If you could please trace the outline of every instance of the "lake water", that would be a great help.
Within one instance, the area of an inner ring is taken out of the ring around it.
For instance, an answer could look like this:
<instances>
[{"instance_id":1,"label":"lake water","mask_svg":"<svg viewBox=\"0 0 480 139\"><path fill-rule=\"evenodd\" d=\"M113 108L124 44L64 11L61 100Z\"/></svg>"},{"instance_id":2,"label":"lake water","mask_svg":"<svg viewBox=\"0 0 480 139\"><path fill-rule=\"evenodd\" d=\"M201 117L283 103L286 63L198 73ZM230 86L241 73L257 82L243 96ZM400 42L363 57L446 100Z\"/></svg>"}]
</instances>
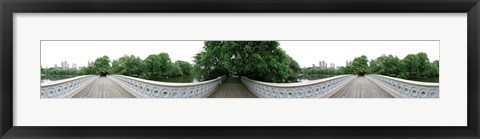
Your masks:
<instances>
[{"instance_id":1,"label":"lake water","mask_svg":"<svg viewBox=\"0 0 480 139\"><path fill-rule=\"evenodd\" d=\"M305 76L293 77L289 77L287 82L291 83L298 82L304 82L308 81L321 79L336 76L334 75L321 75L307 76L303 75ZM158 81L165 82L182 83L193 83L201 81L203 81L193 76L188 76L184 77L177 77L165 78Z\"/></svg>"},{"instance_id":2,"label":"lake water","mask_svg":"<svg viewBox=\"0 0 480 139\"><path fill-rule=\"evenodd\" d=\"M302 82L306 82L314 80L322 79L332 77L337 75L301 75L303 76L293 77L288 77L288 79L287 79L289 83Z\"/></svg>"},{"instance_id":3,"label":"lake water","mask_svg":"<svg viewBox=\"0 0 480 139\"><path fill-rule=\"evenodd\" d=\"M335 76L337 75L301 75L303 76L295 77L288 77L287 82L291 83L300 82L307 82L312 80L316 80ZM203 80L201 80L193 76L183 76L181 77L165 78L158 81L164 82L183 83L195 83ZM42 82L46 82L60 80L74 77L78 76L82 76L80 75L52 75L50 76L42 76ZM439 78L437 77L434 77L430 78L417 79L414 81L429 82L437 83L439 82Z\"/></svg>"},{"instance_id":4,"label":"lake water","mask_svg":"<svg viewBox=\"0 0 480 139\"><path fill-rule=\"evenodd\" d=\"M50 75L48 76L41 76L41 83L46 83L51 81L55 81L64 79L71 78L79 76L82 76L80 75Z\"/></svg>"},{"instance_id":5,"label":"lake water","mask_svg":"<svg viewBox=\"0 0 480 139\"><path fill-rule=\"evenodd\" d=\"M439 77L431 77L429 78L425 78L415 79L415 81L426 82L439 83Z\"/></svg>"},{"instance_id":6,"label":"lake water","mask_svg":"<svg viewBox=\"0 0 480 139\"><path fill-rule=\"evenodd\" d=\"M164 78L158 81L162 82L166 82L181 83L195 83L201 81L201 80L193 76L184 76L180 77L176 77Z\"/></svg>"}]
</instances>

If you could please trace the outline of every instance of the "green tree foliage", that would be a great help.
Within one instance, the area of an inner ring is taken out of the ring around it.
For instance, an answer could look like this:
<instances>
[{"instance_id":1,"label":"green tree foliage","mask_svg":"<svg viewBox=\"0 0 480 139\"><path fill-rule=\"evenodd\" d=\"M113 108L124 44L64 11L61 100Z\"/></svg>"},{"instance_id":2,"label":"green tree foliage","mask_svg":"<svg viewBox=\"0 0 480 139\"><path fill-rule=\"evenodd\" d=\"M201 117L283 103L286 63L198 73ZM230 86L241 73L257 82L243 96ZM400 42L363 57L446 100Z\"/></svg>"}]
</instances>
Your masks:
<instances>
[{"instance_id":1,"label":"green tree foliage","mask_svg":"<svg viewBox=\"0 0 480 139\"><path fill-rule=\"evenodd\" d=\"M109 73L110 69L110 60L108 56L102 56L104 57L97 58L93 64L94 69L96 74L101 76L105 76Z\"/></svg>"},{"instance_id":2,"label":"green tree foliage","mask_svg":"<svg viewBox=\"0 0 480 139\"><path fill-rule=\"evenodd\" d=\"M174 63L180 67L181 71L183 74L184 75L188 76L192 74L193 66L189 63L185 61L178 60Z\"/></svg>"},{"instance_id":3,"label":"green tree foliage","mask_svg":"<svg viewBox=\"0 0 480 139\"><path fill-rule=\"evenodd\" d=\"M84 73L80 70L71 68L69 69L65 69L58 67L56 68L41 68L41 73L43 76L60 75L83 75Z\"/></svg>"},{"instance_id":4,"label":"green tree foliage","mask_svg":"<svg viewBox=\"0 0 480 139\"><path fill-rule=\"evenodd\" d=\"M403 69L400 73L400 77L406 79L417 79L431 77L438 77L439 73L439 61L437 60L431 63L430 64L429 59L426 53L420 52L421 53L407 55L402 61L402 65Z\"/></svg>"},{"instance_id":5,"label":"green tree foliage","mask_svg":"<svg viewBox=\"0 0 480 139\"><path fill-rule=\"evenodd\" d=\"M287 64L288 64L290 70L289 75L291 77L295 76L296 73L303 73L302 67L301 69L299 65L292 57L291 57L287 55L288 57L286 61L284 62Z\"/></svg>"},{"instance_id":6,"label":"green tree foliage","mask_svg":"<svg viewBox=\"0 0 480 139\"><path fill-rule=\"evenodd\" d=\"M207 78L214 78L222 75L226 75L233 73L245 76L257 80L272 82L285 82L292 70L289 65L299 65L293 60L279 47L279 43L275 41L206 41L205 43L204 50L194 56L194 62L196 63L195 70L199 73Z\"/></svg>"},{"instance_id":7,"label":"green tree foliage","mask_svg":"<svg viewBox=\"0 0 480 139\"><path fill-rule=\"evenodd\" d=\"M115 74L127 75L128 76L137 77L141 75L142 74L145 67L145 66L142 60L137 56L132 55L128 56L129 55L124 55L117 60L113 60L112 63L112 72Z\"/></svg>"},{"instance_id":8,"label":"green tree foliage","mask_svg":"<svg viewBox=\"0 0 480 139\"><path fill-rule=\"evenodd\" d=\"M184 75L180 66L178 66L180 65L176 63L172 63L171 69L167 71L167 76L170 77L175 77L182 76Z\"/></svg>"},{"instance_id":9,"label":"green tree foliage","mask_svg":"<svg viewBox=\"0 0 480 139\"><path fill-rule=\"evenodd\" d=\"M95 73L94 64L92 62L88 62L88 63L87 67L82 68L81 71L83 74L88 75L92 75L97 73Z\"/></svg>"},{"instance_id":10,"label":"green tree foliage","mask_svg":"<svg viewBox=\"0 0 480 139\"><path fill-rule=\"evenodd\" d=\"M374 73L391 76L397 76L397 75L401 70L401 61L397 56L389 55L383 55L375 59L370 61L370 73Z\"/></svg>"},{"instance_id":11,"label":"green tree foliage","mask_svg":"<svg viewBox=\"0 0 480 139\"><path fill-rule=\"evenodd\" d=\"M438 68L439 66L439 60L436 60L431 63Z\"/></svg>"},{"instance_id":12,"label":"green tree foliage","mask_svg":"<svg viewBox=\"0 0 480 139\"><path fill-rule=\"evenodd\" d=\"M363 56L357 57L352 61L352 67L353 73L358 74L356 75L361 75L361 76L367 73L369 67L368 63L368 59L365 55L361 55Z\"/></svg>"},{"instance_id":13,"label":"green tree foliage","mask_svg":"<svg viewBox=\"0 0 480 139\"><path fill-rule=\"evenodd\" d=\"M147 57L144 61L145 65L145 70L140 77L152 80L158 80L162 78L167 77L173 73L169 72L168 71L173 69L171 60L168 54L166 53L162 53L158 54L152 54Z\"/></svg>"},{"instance_id":14,"label":"green tree foliage","mask_svg":"<svg viewBox=\"0 0 480 139\"><path fill-rule=\"evenodd\" d=\"M229 72L225 64L227 63L221 58L220 54L221 50L217 49L220 47L211 47L213 46L215 42L206 42L203 51L198 53L193 57L194 59L195 66L194 67L195 73L202 78L207 79L212 79L223 75L227 75L230 73Z\"/></svg>"},{"instance_id":15,"label":"green tree foliage","mask_svg":"<svg viewBox=\"0 0 480 139\"><path fill-rule=\"evenodd\" d=\"M379 74L401 78L411 80L422 79L420 78L439 77L439 61L437 60L430 62L427 54L422 52L415 54L410 54L401 59L395 56L389 55L388 56L384 55L370 61L369 73Z\"/></svg>"},{"instance_id":16,"label":"green tree foliage","mask_svg":"<svg viewBox=\"0 0 480 139\"><path fill-rule=\"evenodd\" d=\"M429 71L427 76L430 77L438 77L439 75L439 62L440 61L436 60L431 63L431 67Z\"/></svg>"},{"instance_id":17,"label":"green tree foliage","mask_svg":"<svg viewBox=\"0 0 480 139\"><path fill-rule=\"evenodd\" d=\"M343 67L339 69L339 72L342 74L354 74L353 67L351 66L345 66L347 67Z\"/></svg>"}]
</instances>

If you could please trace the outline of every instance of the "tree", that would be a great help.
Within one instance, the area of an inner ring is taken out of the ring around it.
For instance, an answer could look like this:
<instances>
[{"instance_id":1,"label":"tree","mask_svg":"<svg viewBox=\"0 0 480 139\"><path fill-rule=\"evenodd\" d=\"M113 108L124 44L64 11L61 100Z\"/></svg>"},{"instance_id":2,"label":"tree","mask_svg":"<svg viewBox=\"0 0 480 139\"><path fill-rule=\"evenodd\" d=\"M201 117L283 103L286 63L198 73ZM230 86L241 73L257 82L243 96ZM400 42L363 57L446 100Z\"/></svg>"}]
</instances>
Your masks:
<instances>
[{"instance_id":1,"label":"tree","mask_svg":"<svg viewBox=\"0 0 480 139\"><path fill-rule=\"evenodd\" d=\"M175 77L182 76L184 75L180 66L176 63L172 63L171 69L167 71L167 72L166 76L169 77Z\"/></svg>"},{"instance_id":2,"label":"tree","mask_svg":"<svg viewBox=\"0 0 480 139\"><path fill-rule=\"evenodd\" d=\"M286 61L285 62L289 67L290 71L289 69L290 73L289 71L289 76L294 76L296 72L297 73L301 73L302 71L302 70L297 62L291 57L287 55L288 57Z\"/></svg>"},{"instance_id":3,"label":"tree","mask_svg":"<svg viewBox=\"0 0 480 139\"><path fill-rule=\"evenodd\" d=\"M144 78L152 80L158 80L162 78L169 77L167 76L171 73L166 72L172 69L172 64L168 54L166 53L161 53L159 54L152 54L147 57L144 61L145 65L145 72L142 73L141 77Z\"/></svg>"},{"instance_id":4,"label":"tree","mask_svg":"<svg viewBox=\"0 0 480 139\"><path fill-rule=\"evenodd\" d=\"M413 79L425 78L434 76L438 76L438 66L438 61L433 63L430 63L428 57L426 53L420 52L421 53L407 55L403 60L402 58L402 70L400 73L401 78L412 80Z\"/></svg>"},{"instance_id":5,"label":"tree","mask_svg":"<svg viewBox=\"0 0 480 139\"><path fill-rule=\"evenodd\" d=\"M341 74L354 74L353 67L351 66L346 66L339 69L339 70Z\"/></svg>"},{"instance_id":6,"label":"tree","mask_svg":"<svg viewBox=\"0 0 480 139\"><path fill-rule=\"evenodd\" d=\"M179 66L183 74L183 75L190 76L192 73L192 69L193 69L192 65L189 62L178 60L174 63L177 64Z\"/></svg>"},{"instance_id":7,"label":"tree","mask_svg":"<svg viewBox=\"0 0 480 139\"><path fill-rule=\"evenodd\" d=\"M93 65L95 70L95 72L96 74L101 76L105 76L109 73L110 67L110 60L108 56L102 56L104 57L97 58L95 61Z\"/></svg>"},{"instance_id":8,"label":"tree","mask_svg":"<svg viewBox=\"0 0 480 139\"><path fill-rule=\"evenodd\" d=\"M45 72L45 71L44 67L43 69L41 65L41 76L44 76Z\"/></svg>"},{"instance_id":9,"label":"tree","mask_svg":"<svg viewBox=\"0 0 480 139\"><path fill-rule=\"evenodd\" d=\"M96 74L95 70L94 65L93 63L89 61L87 67L81 69L81 73L87 75Z\"/></svg>"},{"instance_id":10,"label":"tree","mask_svg":"<svg viewBox=\"0 0 480 139\"><path fill-rule=\"evenodd\" d=\"M429 59L426 53L420 52L421 53L417 53L416 55L419 65L418 70L419 68L419 77L417 78L426 78L428 75L432 67L430 61L429 63Z\"/></svg>"},{"instance_id":11,"label":"tree","mask_svg":"<svg viewBox=\"0 0 480 139\"><path fill-rule=\"evenodd\" d=\"M387 55L383 55L373 60L371 60L369 69L370 73L380 74L390 76L397 76L399 73L401 69L401 60L396 56L391 55L385 56Z\"/></svg>"},{"instance_id":12,"label":"tree","mask_svg":"<svg viewBox=\"0 0 480 139\"><path fill-rule=\"evenodd\" d=\"M232 73L258 80L270 82L285 82L291 70L289 67L290 64L295 65L294 61L289 61L289 56L279 47L279 43L275 41L206 41L205 43L204 50L194 56L194 62L196 63L195 70L199 73L208 78L214 78L223 75L228 75Z\"/></svg>"},{"instance_id":13,"label":"tree","mask_svg":"<svg viewBox=\"0 0 480 139\"><path fill-rule=\"evenodd\" d=\"M436 60L431 63L438 68L439 68L439 60Z\"/></svg>"},{"instance_id":14,"label":"tree","mask_svg":"<svg viewBox=\"0 0 480 139\"><path fill-rule=\"evenodd\" d=\"M136 77L143 73L144 66L142 59L141 59L137 56L132 55L128 56L129 55L124 55L117 60L113 60L112 63L112 72L116 74L118 74Z\"/></svg>"},{"instance_id":15,"label":"tree","mask_svg":"<svg viewBox=\"0 0 480 139\"><path fill-rule=\"evenodd\" d=\"M363 56L357 57L352 61L352 67L353 73L354 73L358 75L362 76L367 73L368 69L368 59L365 55L361 55Z\"/></svg>"}]
</instances>

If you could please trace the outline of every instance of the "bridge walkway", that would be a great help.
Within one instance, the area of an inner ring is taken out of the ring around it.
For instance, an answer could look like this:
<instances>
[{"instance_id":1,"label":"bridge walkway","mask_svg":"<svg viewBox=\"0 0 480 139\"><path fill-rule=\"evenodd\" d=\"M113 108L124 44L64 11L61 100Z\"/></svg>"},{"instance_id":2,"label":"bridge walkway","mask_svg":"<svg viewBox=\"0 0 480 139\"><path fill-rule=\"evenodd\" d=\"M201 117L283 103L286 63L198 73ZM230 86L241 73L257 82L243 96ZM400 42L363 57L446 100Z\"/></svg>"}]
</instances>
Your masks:
<instances>
[{"instance_id":1,"label":"bridge walkway","mask_svg":"<svg viewBox=\"0 0 480 139\"><path fill-rule=\"evenodd\" d=\"M329 97L332 98L393 98L394 96L387 92L376 84L372 82L363 76L360 76L354 79L331 96Z\"/></svg>"},{"instance_id":2,"label":"bridge walkway","mask_svg":"<svg viewBox=\"0 0 480 139\"><path fill-rule=\"evenodd\" d=\"M89 84L79 92L71 97L74 98L133 98L136 96L134 96L129 92L120 86L116 83L105 77L100 77Z\"/></svg>"},{"instance_id":3,"label":"bridge walkway","mask_svg":"<svg viewBox=\"0 0 480 139\"><path fill-rule=\"evenodd\" d=\"M258 98L258 96L257 96L252 93L241 83L240 78L236 77L227 77L227 79L223 82L221 86L218 87L216 91L209 96L207 97L210 98Z\"/></svg>"}]
</instances>

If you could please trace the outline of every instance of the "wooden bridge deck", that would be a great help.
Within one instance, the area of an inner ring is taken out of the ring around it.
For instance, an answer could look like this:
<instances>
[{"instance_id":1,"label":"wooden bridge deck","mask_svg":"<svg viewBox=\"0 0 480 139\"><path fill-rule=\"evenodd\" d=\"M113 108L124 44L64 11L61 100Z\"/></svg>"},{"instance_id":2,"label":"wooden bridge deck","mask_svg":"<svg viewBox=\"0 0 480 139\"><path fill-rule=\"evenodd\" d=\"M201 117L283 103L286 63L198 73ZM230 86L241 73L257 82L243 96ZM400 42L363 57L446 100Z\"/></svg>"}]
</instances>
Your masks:
<instances>
[{"instance_id":1,"label":"wooden bridge deck","mask_svg":"<svg viewBox=\"0 0 480 139\"><path fill-rule=\"evenodd\" d=\"M394 97L383 89L374 83L362 76L361 76L354 79L331 96L329 98L390 98ZM79 92L72 96L72 98L134 98L136 97L116 83L105 77L100 77L88 85ZM252 93L243 85L238 77L230 77L225 80L208 98L255 98L259 97Z\"/></svg>"},{"instance_id":2,"label":"wooden bridge deck","mask_svg":"<svg viewBox=\"0 0 480 139\"><path fill-rule=\"evenodd\" d=\"M79 92L73 96L71 97L74 98L132 98L136 97L134 96L129 92L120 86L116 83L105 77L101 77L92 82Z\"/></svg>"},{"instance_id":3,"label":"wooden bridge deck","mask_svg":"<svg viewBox=\"0 0 480 139\"><path fill-rule=\"evenodd\" d=\"M377 85L366 78L362 76L359 76L346 85L331 96L329 97L334 98L392 98L395 96L393 96Z\"/></svg>"},{"instance_id":4,"label":"wooden bridge deck","mask_svg":"<svg viewBox=\"0 0 480 139\"><path fill-rule=\"evenodd\" d=\"M238 77L228 77L224 83L222 83L222 85L218 87L216 91L209 96L207 97L210 98L257 98L257 96L252 93L243 85Z\"/></svg>"}]
</instances>

